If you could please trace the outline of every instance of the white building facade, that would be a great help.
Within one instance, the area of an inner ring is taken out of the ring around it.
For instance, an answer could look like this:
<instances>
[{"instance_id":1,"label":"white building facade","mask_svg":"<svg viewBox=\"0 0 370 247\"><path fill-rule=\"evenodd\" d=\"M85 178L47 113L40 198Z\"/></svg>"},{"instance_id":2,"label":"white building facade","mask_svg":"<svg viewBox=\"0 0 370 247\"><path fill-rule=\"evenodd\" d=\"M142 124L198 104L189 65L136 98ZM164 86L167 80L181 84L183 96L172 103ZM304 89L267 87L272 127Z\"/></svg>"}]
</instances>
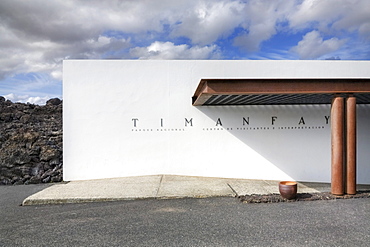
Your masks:
<instances>
[{"instance_id":1,"label":"white building facade","mask_svg":"<svg viewBox=\"0 0 370 247\"><path fill-rule=\"evenodd\" d=\"M64 181L163 174L254 179L289 180L320 182L331 182L331 104L253 105L220 105L194 106L191 101L201 79L345 79L370 79L370 63L365 61L248 61L150 60L65 60L63 66L63 85ZM370 104L357 104L357 183L370 184Z\"/></svg>"}]
</instances>

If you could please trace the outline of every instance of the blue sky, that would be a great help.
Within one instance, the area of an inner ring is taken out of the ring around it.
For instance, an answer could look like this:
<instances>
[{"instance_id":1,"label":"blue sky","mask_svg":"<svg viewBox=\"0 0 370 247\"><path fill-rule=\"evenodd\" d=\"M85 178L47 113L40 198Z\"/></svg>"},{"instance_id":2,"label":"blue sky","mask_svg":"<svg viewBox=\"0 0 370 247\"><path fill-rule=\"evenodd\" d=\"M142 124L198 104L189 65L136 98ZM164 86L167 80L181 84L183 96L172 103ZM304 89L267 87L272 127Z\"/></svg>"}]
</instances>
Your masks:
<instances>
[{"instance_id":1,"label":"blue sky","mask_svg":"<svg viewBox=\"0 0 370 247\"><path fill-rule=\"evenodd\" d=\"M329 59L354 60L370 60L370 0L246 0L242 1L206 0L127 0L123 1L79 0L0 0L0 94L13 101L28 102L43 105L47 99L55 97L62 98L62 60L67 59L233 59L258 60L262 59L281 60L296 60L300 59L319 60Z\"/></svg>"}]
</instances>

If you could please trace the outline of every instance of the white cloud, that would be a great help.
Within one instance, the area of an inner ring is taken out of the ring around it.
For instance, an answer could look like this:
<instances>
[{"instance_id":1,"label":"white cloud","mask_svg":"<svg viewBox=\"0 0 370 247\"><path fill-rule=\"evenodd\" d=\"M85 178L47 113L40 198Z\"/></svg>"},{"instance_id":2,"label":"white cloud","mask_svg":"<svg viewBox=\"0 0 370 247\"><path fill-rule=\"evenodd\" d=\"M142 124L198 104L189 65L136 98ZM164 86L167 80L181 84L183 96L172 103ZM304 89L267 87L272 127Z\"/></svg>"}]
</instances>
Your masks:
<instances>
[{"instance_id":1,"label":"white cloud","mask_svg":"<svg viewBox=\"0 0 370 247\"><path fill-rule=\"evenodd\" d=\"M308 27L314 24L319 26L324 27L333 22L337 17L341 15L344 9L342 6L346 4L347 1L341 1L339 4L337 0L327 0L323 1L311 0L304 0L301 4L296 6L294 11L289 16L289 22L291 27L299 29L303 29Z\"/></svg>"},{"instance_id":2,"label":"white cloud","mask_svg":"<svg viewBox=\"0 0 370 247\"><path fill-rule=\"evenodd\" d=\"M78 43L63 43L53 42L49 40L38 40L32 42L28 40L22 40L16 37L12 41L18 45L14 46L3 47L3 40L0 40L0 45L2 48L0 52L0 65L3 65L0 71L0 79L16 74L23 73L38 72L51 74L56 80L61 80L62 63L60 62L64 59L73 58L81 58L81 59L121 57L120 51L130 46L130 39L124 39L110 38L102 36L97 36L97 37L84 40ZM0 29L0 36L2 34Z\"/></svg>"},{"instance_id":3,"label":"white cloud","mask_svg":"<svg viewBox=\"0 0 370 247\"><path fill-rule=\"evenodd\" d=\"M30 73L28 74L21 74L14 77L10 77L8 80L0 82L0 95L9 95L12 101L14 100L22 102L29 102L34 103L36 99L38 102L37 104L42 104L38 101L56 97L61 98L62 92L62 85L61 81L56 80L52 78L49 74L41 73Z\"/></svg>"},{"instance_id":4,"label":"white cloud","mask_svg":"<svg viewBox=\"0 0 370 247\"><path fill-rule=\"evenodd\" d=\"M323 1L311 0L304 0L303 2L295 7L295 11L288 15L288 18L290 26L295 29L300 30L307 28L313 28L325 33L336 34L346 31L353 32L358 32L363 38L370 39L370 9L368 0L327 0Z\"/></svg>"},{"instance_id":5,"label":"white cloud","mask_svg":"<svg viewBox=\"0 0 370 247\"><path fill-rule=\"evenodd\" d=\"M245 9L245 16L246 20L243 24L243 26L247 31L235 38L234 43L237 46L241 47L246 50L251 52L259 50L261 42L269 39L277 33L278 24L285 21L285 15L291 11L293 7L293 1L279 1L257 0L249 1L249 5Z\"/></svg>"},{"instance_id":6,"label":"white cloud","mask_svg":"<svg viewBox=\"0 0 370 247\"><path fill-rule=\"evenodd\" d=\"M153 18L152 12L147 9L150 5L155 9L154 16L158 14L159 6L155 7L153 2L146 5L146 1L116 1L112 2L98 1L83 1L61 0L48 1L38 0L30 1L8 0L1 0L0 5L0 44L1 49L0 54L0 80L20 73L38 72L49 73L53 75L59 75L55 79L60 79L61 61L67 58L80 58L84 59L95 58L123 58L122 51L130 46L130 39L124 38L115 38L103 36L106 30L114 30L137 33L149 30L162 30L161 17Z\"/></svg>"},{"instance_id":7,"label":"white cloud","mask_svg":"<svg viewBox=\"0 0 370 247\"><path fill-rule=\"evenodd\" d=\"M344 40L340 40L337 38L332 38L327 40L323 40L318 31L311 31L304 36L302 40L297 43L299 44L291 49L291 50L299 55L300 59L316 59L322 56L330 53L339 49L346 41Z\"/></svg>"},{"instance_id":8,"label":"white cloud","mask_svg":"<svg viewBox=\"0 0 370 247\"><path fill-rule=\"evenodd\" d=\"M365 40L370 41L370 6L368 0L358 0L349 2L346 6L342 6L346 9L343 11L342 18L333 23L333 28L341 30L347 30L356 32L357 31L361 37L367 39Z\"/></svg>"},{"instance_id":9,"label":"white cloud","mask_svg":"<svg viewBox=\"0 0 370 247\"><path fill-rule=\"evenodd\" d=\"M238 1L200 1L197 5L193 6L185 11L184 15L179 20L179 24L175 26L172 35L177 36L182 36L190 38L193 43L202 45L209 44L216 41L219 38L231 34L235 28L239 26L244 20L243 11L245 6L246 5Z\"/></svg>"},{"instance_id":10,"label":"white cloud","mask_svg":"<svg viewBox=\"0 0 370 247\"><path fill-rule=\"evenodd\" d=\"M204 59L221 58L216 45L207 46L201 47L197 46L189 47L187 44L177 45L171 42L160 42L156 41L147 47L136 47L131 49L130 53L132 57L142 59Z\"/></svg>"},{"instance_id":11,"label":"white cloud","mask_svg":"<svg viewBox=\"0 0 370 247\"><path fill-rule=\"evenodd\" d=\"M34 104L39 105L45 105L46 103L50 98L51 97L31 97L27 95L17 95L12 93L10 94L2 96L4 97L4 98L13 102L17 102Z\"/></svg>"}]
</instances>

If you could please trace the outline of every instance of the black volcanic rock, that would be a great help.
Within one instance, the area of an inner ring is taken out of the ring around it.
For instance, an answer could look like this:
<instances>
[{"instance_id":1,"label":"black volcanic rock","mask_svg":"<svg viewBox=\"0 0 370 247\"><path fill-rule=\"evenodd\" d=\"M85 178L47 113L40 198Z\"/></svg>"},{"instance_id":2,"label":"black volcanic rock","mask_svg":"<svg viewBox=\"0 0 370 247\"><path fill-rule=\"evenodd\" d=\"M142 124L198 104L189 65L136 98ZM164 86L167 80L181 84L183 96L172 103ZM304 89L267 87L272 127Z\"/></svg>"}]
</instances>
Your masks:
<instances>
[{"instance_id":1,"label":"black volcanic rock","mask_svg":"<svg viewBox=\"0 0 370 247\"><path fill-rule=\"evenodd\" d=\"M0 185L17 184L42 183L57 181L62 181L63 154L62 113L62 101L59 99L52 99L44 106L30 104L14 103L0 96Z\"/></svg>"},{"instance_id":2,"label":"black volcanic rock","mask_svg":"<svg viewBox=\"0 0 370 247\"><path fill-rule=\"evenodd\" d=\"M58 98L51 98L53 99L49 99L46 103L46 105L58 105L62 103L62 101Z\"/></svg>"}]
</instances>

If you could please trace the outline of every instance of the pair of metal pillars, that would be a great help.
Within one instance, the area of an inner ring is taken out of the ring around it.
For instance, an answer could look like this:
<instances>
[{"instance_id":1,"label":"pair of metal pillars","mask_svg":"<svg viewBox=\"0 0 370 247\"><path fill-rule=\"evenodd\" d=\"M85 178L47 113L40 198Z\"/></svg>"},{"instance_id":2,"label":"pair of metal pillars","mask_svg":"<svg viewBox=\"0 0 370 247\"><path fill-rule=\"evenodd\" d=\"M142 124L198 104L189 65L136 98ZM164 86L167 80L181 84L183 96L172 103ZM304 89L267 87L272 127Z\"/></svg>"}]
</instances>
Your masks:
<instances>
[{"instance_id":1,"label":"pair of metal pillars","mask_svg":"<svg viewBox=\"0 0 370 247\"><path fill-rule=\"evenodd\" d=\"M331 149L332 153L331 155L332 159L331 163L331 193L335 195L352 194L356 194L356 98L353 96L343 96L337 95L332 99L331 112Z\"/></svg>"}]
</instances>

